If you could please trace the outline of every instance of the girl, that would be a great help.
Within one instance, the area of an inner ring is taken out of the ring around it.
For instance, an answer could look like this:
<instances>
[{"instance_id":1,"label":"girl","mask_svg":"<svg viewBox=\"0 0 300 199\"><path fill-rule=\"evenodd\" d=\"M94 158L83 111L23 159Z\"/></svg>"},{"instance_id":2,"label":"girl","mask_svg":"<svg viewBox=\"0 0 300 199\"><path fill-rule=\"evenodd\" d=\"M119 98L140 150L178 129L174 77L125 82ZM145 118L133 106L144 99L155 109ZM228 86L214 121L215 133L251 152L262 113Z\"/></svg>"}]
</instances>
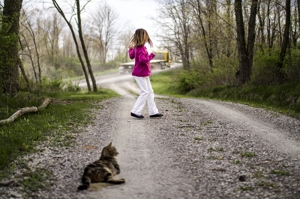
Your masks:
<instances>
[{"instance_id":1,"label":"girl","mask_svg":"<svg viewBox=\"0 0 300 199\"><path fill-rule=\"evenodd\" d=\"M131 112L131 116L139 118L144 118L141 112L146 102L147 102L148 110L150 117L162 117L164 114L159 113L154 100L154 93L151 84L149 76L151 75L151 67L150 62L155 56L155 52L153 52L149 55L147 50L145 46L144 47L145 43L149 43L152 48L153 44L146 30L142 29L137 29L132 37L130 41L129 48L129 56L131 59L135 59L135 64L133 69L132 74L138 85L141 90L141 92Z\"/></svg>"}]
</instances>

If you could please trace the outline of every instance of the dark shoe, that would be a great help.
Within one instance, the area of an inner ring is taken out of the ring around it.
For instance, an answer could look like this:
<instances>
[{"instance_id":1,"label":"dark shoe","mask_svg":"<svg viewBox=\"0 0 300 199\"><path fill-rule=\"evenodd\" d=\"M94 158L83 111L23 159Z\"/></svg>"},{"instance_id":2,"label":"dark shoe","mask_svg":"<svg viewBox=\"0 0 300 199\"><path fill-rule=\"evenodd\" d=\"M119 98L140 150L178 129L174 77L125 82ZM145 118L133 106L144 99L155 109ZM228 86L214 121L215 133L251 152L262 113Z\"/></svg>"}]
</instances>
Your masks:
<instances>
[{"instance_id":1,"label":"dark shoe","mask_svg":"<svg viewBox=\"0 0 300 199\"><path fill-rule=\"evenodd\" d=\"M131 116L142 119L143 118L145 117L142 115L138 115L134 113L131 112Z\"/></svg>"},{"instance_id":2,"label":"dark shoe","mask_svg":"<svg viewBox=\"0 0 300 199\"><path fill-rule=\"evenodd\" d=\"M164 115L160 113L158 113L154 115L150 115L150 117L162 117Z\"/></svg>"}]
</instances>

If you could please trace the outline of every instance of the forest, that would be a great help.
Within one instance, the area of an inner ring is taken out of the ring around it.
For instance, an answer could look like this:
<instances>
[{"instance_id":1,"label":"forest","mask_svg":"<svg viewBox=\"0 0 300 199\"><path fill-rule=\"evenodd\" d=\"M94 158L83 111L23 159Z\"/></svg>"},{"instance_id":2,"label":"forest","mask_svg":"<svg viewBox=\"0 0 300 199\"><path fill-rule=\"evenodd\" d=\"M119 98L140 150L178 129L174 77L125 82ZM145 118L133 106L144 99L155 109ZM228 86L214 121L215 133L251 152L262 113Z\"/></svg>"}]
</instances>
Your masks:
<instances>
[{"instance_id":1,"label":"forest","mask_svg":"<svg viewBox=\"0 0 300 199\"><path fill-rule=\"evenodd\" d=\"M282 84L289 82L300 82L300 47L298 39L300 26L300 0L192 0L156 0L158 4L158 17L152 19L157 28L155 37L159 42L160 48L169 50L173 61L182 61L183 69L176 78L179 91L184 93L197 89L207 89L219 86L267 85ZM25 0L5 0L1 2L0 29L0 89L2 94L14 94L23 90L27 91L34 90L45 82L80 76L84 76L87 83L89 91L97 91L97 86L95 82L95 72L117 68L119 63L127 61L127 46L132 33L130 25L120 26L118 14L111 6L108 1L101 1L94 13L87 10L92 0L56 1L38 0L40 6L34 6Z\"/></svg>"}]
</instances>

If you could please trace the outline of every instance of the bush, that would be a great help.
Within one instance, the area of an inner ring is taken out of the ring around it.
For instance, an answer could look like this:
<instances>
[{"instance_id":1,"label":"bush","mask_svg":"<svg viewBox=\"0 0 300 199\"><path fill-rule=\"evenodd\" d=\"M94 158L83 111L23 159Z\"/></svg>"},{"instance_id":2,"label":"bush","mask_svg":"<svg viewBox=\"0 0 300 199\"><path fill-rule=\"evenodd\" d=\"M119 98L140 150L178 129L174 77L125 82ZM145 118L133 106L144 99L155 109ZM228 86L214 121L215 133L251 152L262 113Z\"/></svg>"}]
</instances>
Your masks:
<instances>
[{"instance_id":1,"label":"bush","mask_svg":"<svg viewBox=\"0 0 300 199\"><path fill-rule=\"evenodd\" d=\"M283 69L283 70L287 76L287 81L294 82L299 82L300 80L300 50L298 49L293 49L291 52L291 56L286 59L284 68Z\"/></svg>"},{"instance_id":2,"label":"bush","mask_svg":"<svg viewBox=\"0 0 300 199\"><path fill-rule=\"evenodd\" d=\"M200 71L192 70L188 71L184 70L179 73L178 74L177 81L178 79L177 90L181 93L186 93L201 86L201 85L203 82L203 78L199 72Z\"/></svg>"},{"instance_id":3,"label":"bush","mask_svg":"<svg viewBox=\"0 0 300 199\"><path fill-rule=\"evenodd\" d=\"M266 54L263 52L256 52L254 59L253 70L252 68L251 84L256 85L271 85L278 82L276 74L276 70L278 65L279 49L271 54Z\"/></svg>"},{"instance_id":4,"label":"bush","mask_svg":"<svg viewBox=\"0 0 300 199\"><path fill-rule=\"evenodd\" d=\"M64 90L68 92L79 92L81 89L78 84L74 84L70 81L66 83L65 82Z\"/></svg>"}]
</instances>

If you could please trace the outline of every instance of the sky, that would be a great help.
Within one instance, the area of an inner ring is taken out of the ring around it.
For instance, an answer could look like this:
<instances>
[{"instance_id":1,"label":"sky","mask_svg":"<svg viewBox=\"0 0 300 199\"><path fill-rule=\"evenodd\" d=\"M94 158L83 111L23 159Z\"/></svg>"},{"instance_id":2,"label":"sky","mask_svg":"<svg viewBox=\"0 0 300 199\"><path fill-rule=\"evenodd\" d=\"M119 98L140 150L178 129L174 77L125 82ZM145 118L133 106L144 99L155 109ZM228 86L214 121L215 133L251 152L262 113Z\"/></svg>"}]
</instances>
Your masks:
<instances>
[{"instance_id":1,"label":"sky","mask_svg":"<svg viewBox=\"0 0 300 199\"><path fill-rule=\"evenodd\" d=\"M154 0L107 0L108 4L112 6L112 7L116 9L120 16L120 19L124 19L125 23L126 22L128 21L131 25L132 24L135 29L139 28L143 28L147 30L150 35L152 28L153 30L153 24L151 20L150 21L150 17L155 17L157 14L157 9L158 3Z\"/></svg>"},{"instance_id":2,"label":"sky","mask_svg":"<svg viewBox=\"0 0 300 199\"><path fill-rule=\"evenodd\" d=\"M148 18L157 16L157 12L158 2L155 1L157 0L106 0L107 3L118 12L120 17L119 18L125 23L129 23L132 27L136 29L139 28L143 28L147 30L150 35L152 31L154 26L152 22L152 21ZM25 2L33 3L33 4L37 5L37 2L41 2L43 0L22 0ZM102 2L104 0L93 0L89 3L96 6L95 4ZM3 5L4 0L0 0L0 3ZM50 0L46 0L43 2L51 2ZM60 0L58 0L58 3L60 3ZM52 4L47 4L50 5Z\"/></svg>"},{"instance_id":3,"label":"sky","mask_svg":"<svg viewBox=\"0 0 300 199\"><path fill-rule=\"evenodd\" d=\"M159 3L155 0L106 0L109 6L118 13L119 16L118 21L125 24L127 29L128 27L134 35L135 30L139 28L145 29L148 33L153 42L154 46L152 49L147 43L146 45L149 51L156 50L159 45L155 38L155 32L157 28L155 28L155 23L150 19L157 17L158 13L158 9ZM99 0L92 0L91 5L89 5L95 8L93 9L97 8L97 3L102 2ZM122 28L125 26L121 23L120 28Z\"/></svg>"},{"instance_id":4,"label":"sky","mask_svg":"<svg viewBox=\"0 0 300 199\"><path fill-rule=\"evenodd\" d=\"M119 19L120 23L124 23L128 28L132 28L132 35L137 28L144 28L148 33L155 46L155 40L154 36L156 30L154 22L149 18L153 18L157 17L158 13L158 9L159 3L155 0L106 0L106 1L119 15ZM23 0L23 2L31 3L35 5L35 6L42 5L41 3L37 4L37 2L51 2L51 0ZM89 4L93 9L97 8L97 3L103 2L104 0L92 0ZM46 6L51 6L51 3L47 3ZM1 4L4 0L0 0ZM123 24L119 26L122 27ZM60 0L57 1L60 3Z\"/></svg>"}]
</instances>

